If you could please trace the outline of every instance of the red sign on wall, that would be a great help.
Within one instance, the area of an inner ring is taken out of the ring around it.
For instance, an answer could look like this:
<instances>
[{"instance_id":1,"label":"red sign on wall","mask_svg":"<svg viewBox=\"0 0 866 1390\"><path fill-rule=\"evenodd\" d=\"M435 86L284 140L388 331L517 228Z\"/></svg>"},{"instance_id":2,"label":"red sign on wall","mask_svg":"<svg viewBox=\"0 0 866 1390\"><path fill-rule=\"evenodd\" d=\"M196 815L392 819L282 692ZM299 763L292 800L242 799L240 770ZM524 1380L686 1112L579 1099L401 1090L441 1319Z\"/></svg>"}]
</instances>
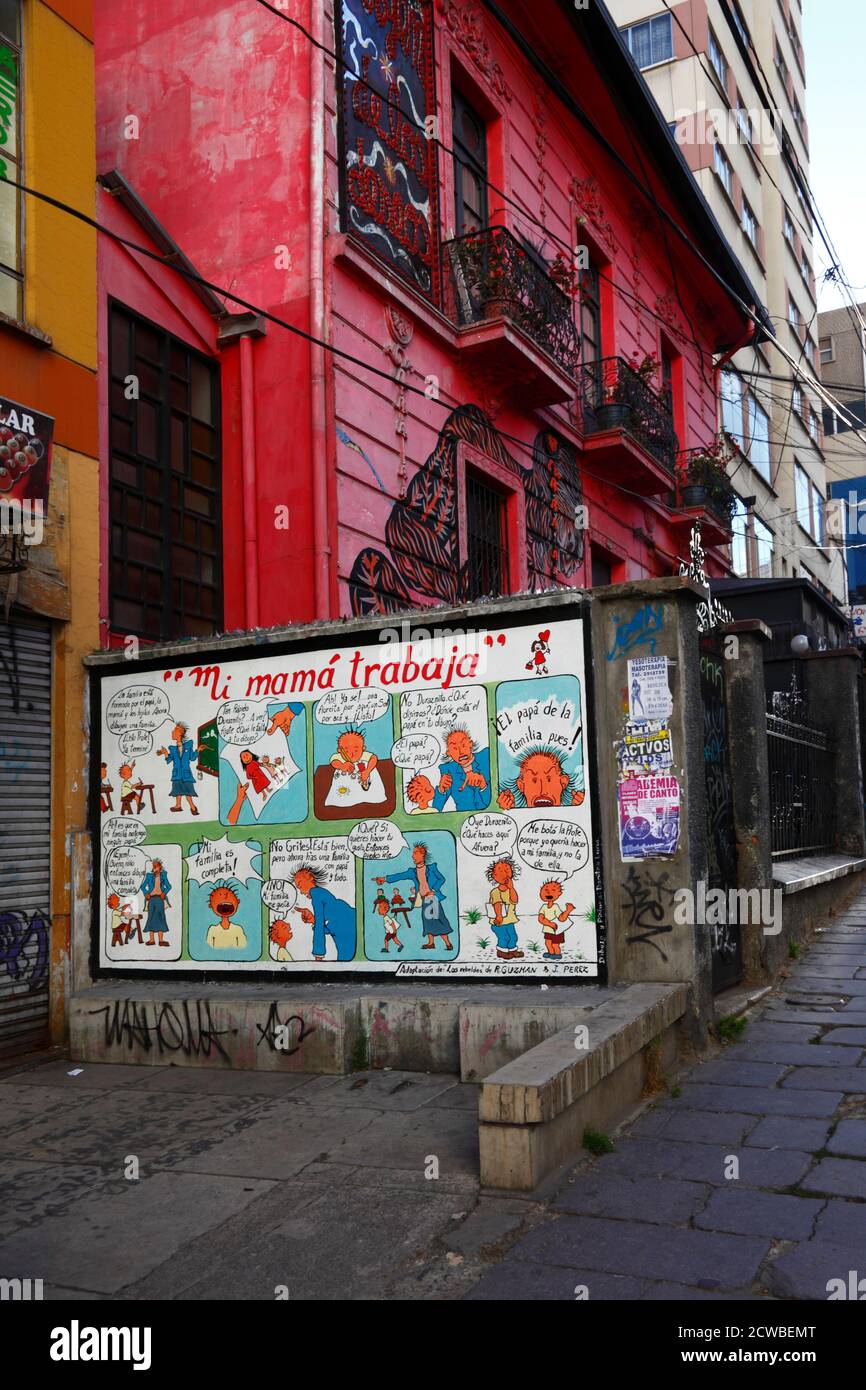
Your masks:
<instances>
[{"instance_id":1,"label":"red sign on wall","mask_svg":"<svg viewBox=\"0 0 866 1390\"><path fill-rule=\"evenodd\" d=\"M32 409L0 396L0 501L42 501L43 510L47 510L54 425L54 419Z\"/></svg>"}]
</instances>

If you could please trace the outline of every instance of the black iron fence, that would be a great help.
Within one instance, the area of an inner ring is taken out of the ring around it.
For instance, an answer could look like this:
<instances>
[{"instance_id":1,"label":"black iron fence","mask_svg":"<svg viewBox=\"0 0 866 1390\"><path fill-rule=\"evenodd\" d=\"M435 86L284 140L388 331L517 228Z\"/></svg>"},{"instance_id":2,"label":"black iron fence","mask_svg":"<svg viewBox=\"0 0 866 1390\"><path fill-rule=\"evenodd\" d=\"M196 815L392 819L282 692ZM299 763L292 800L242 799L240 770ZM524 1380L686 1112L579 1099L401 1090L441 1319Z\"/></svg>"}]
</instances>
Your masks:
<instances>
[{"instance_id":1,"label":"black iron fence","mask_svg":"<svg viewBox=\"0 0 866 1390\"><path fill-rule=\"evenodd\" d=\"M713 514L727 529L731 529L735 502L735 494L721 468L717 470L706 466L707 448L693 448L679 451L677 458L678 490L677 505L684 507L702 507Z\"/></svg>"},{"instance_id":2,"label":"black iron fence","mask_svg":"<svg viewBox=\"0 0 866 1390\"><path fill-rule=\"evenodd\" d=\"M572 299L551 279L538 255L527 249L504 227L492 227L443 243L443 295L446 314L459 326L475 325L489 319L506 318L525 332L532 341L570 375L575 373L578 355L578 343Z\"/></svg>"},{"instance_id":3,"label":"black iron fence","mask_svg":"<svg viewBox=\"0 0 866 1390\"><path fill-rule=\"evenodd\" d=\"M623 429L673 475L679 446L669 403L656 393L641 374L623 358L604 358L584 365L577 371L578 397L581 406L584 434L590 435L612 429Z\"/></svg>"},{"instance_id":4,"label":"black iron fence","mask_svg":"<svg viewBox=\"0 0 866 1390\"><path fill-rule=\"evenodd\" d=\"M835 841L835 808L834 803L835 747L827 732L797 712L795 719L779 713L767 713L768 754L771 808L771 841L773 858L781 858L833 849Z\"/></svg>"}]
</instances>

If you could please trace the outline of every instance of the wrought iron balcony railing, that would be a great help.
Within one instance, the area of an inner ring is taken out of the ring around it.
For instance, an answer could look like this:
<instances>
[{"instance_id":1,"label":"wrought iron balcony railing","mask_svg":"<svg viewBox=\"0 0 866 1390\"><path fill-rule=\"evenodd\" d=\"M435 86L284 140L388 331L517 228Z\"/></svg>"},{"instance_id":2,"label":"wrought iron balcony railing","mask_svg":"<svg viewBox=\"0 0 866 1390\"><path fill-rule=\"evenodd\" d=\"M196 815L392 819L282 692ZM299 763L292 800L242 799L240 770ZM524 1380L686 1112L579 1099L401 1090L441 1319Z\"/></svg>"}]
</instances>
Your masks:
<instances>
[{"instance_id":1,"label":"wrought iron balcony railing","mask_svg":"<svg viewBox=\"0 0 866 1390\"><path fill-rule=\"evenodd\" d=\"M725 477L722 468L707 462L707 449L693 448L680 452L677 459L678 491L678 505L685 508L701 506L712 513L727 529L731 530L735 503L735 493Z\"/></svg>"},{"instance_id":2,"label":"wrought iron balcony railing","mask_svg":"<svg viewBox=\"0 0 866 1390\"><path fill-rule=\"evenodd\" d=\"M475 325L491 319L506 318L522 331L564 371L573 376L577 362L578 344L571 298L553 281L537 258L503 227L496 226L457 238L443 244L443 300L447 315L459 326Z\"/></svg>"},{"instance_id":3,"label":"wrought iron balcony railing","mask_svg":"<svg viewBox=\"0 0 866 1390\"><path fill-rule=\"evenodd\" d=\"M582 411L584 433L589 435L612 429L625 430L673 476L678 448L678 442L669 405L648 385L643 376L623 358L607 358L582 365L577 373L578 397Z\"/></svg>"}]
</instances>

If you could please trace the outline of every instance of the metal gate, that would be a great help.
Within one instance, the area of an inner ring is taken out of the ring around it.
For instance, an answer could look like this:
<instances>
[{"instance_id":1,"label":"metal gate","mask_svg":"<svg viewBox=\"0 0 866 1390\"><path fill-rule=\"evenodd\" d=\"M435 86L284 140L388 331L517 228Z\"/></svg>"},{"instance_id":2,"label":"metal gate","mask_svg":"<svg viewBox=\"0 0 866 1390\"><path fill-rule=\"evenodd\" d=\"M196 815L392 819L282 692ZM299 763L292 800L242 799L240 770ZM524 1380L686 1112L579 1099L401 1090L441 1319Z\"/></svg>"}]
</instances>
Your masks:
<instances>
[{"instance_id":1,"label":"metal gate","mask_svg":"<svg viewBox=\"0 0 866 1390\"><path fill-rule=\"evenodd\" d=\"M707 637L701 641L700 672L704 722L704 762L707 817L708 871L707 889L723 889L726 894L737 885L737 857L729 757L724 658L715 639ZM712 954L713 988L716 993L737 983L742 977L741 933L739 923L726 921L712 927Z\"/></svg>"},{"instance_id":2,"label":"metal gate","mask_svg":"<svg viewBox=\"0 0 866 1390\"><path fill-rule=\"evenodd\" d=\"M51 627L13 618L10 624L0 617L0 1056L35 1049L48 1042L51 730Z\"/></svg>"}]
</instances>

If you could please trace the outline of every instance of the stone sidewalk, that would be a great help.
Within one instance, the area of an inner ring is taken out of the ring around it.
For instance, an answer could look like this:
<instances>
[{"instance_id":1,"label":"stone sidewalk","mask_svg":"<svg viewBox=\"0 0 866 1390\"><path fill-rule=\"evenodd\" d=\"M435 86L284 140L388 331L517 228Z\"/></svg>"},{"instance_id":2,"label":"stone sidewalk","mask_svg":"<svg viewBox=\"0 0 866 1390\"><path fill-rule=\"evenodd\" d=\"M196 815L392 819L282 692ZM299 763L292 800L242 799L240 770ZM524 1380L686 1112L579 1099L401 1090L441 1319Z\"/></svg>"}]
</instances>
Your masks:
<instances>
[{"instance_id":1,"label":"stone sidewalk","mask_svg":"<svg viewBox=\"0 0 866 1390\"><path fill-rule=\"evenodd\" d=\"M615 1152L583 1163L561 1188L542 1217L465 1296L478 1300L605 1299L827 1299L827 1281L866 1273L866 892L826 929L749 1022L741 1040L726 1047L720 1055L692 1068L680 1088L651 1107L615 1140Z\"/></svg>"},{"instance_id":2,"label":"stone sidewalk","mask_svg":"<svg viewBox=\"0 0 866 1390\"><path fill-rule=\"evenodd\" d=\"M446 1075L379 1070L338 1077L53 1061L0 1073L0 1278L41 1278L49 1299L273 1300L278 1289L299 1300L574 1299L581 1285L592 1299L826 1298L826 1281L866 1269L866 891L846 915L835 921L749 1023L744 1038L689 1072L678 1094L659 1099L615 1140L615 1153L581 1162L548 1200L478 1191L477 1089ZM740 1176L728 1179L733 1157Z\"/></svg>"}]
</instances>

